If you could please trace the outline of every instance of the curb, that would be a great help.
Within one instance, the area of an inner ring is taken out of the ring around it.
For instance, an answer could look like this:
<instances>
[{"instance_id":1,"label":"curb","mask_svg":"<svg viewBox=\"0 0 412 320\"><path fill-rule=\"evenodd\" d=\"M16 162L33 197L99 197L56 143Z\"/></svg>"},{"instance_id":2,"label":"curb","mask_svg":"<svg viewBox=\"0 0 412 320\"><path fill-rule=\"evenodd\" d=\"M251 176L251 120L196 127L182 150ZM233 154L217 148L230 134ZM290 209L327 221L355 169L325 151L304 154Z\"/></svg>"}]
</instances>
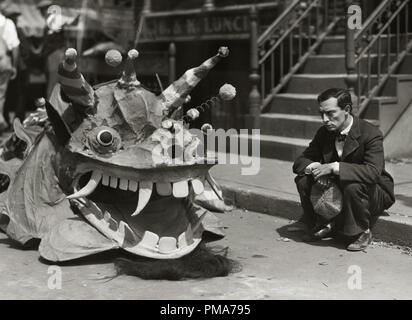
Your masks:
<instances>
[{"instance_id":1,"label":"curb","mask_svg":"<svg viewBox=\"0 0 412 320\"><path fill-rule=\"evenodd\" d=\"M262 213L291 220L297 220L301 214L301 207L298 195L294 195L277 191L268 190L263 188L246 186L238 183L225 181L219 181L225 200L229 204L233 205L238 208ZM412 246L412 218L398 213L390 212L387 216L381 216L372 229L374 238L399 245L406 246Z\"/></svg>"}]
</instances>

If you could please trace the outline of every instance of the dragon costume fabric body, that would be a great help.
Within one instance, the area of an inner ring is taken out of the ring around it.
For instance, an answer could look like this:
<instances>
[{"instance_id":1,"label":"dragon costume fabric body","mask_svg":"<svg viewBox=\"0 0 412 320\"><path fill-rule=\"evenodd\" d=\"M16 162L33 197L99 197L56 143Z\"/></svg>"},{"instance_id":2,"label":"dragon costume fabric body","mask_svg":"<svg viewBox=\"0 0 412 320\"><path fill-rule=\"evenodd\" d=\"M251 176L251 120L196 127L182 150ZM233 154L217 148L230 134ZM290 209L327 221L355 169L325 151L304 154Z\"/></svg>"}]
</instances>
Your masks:
<instances>
[{"instance_id":1,"label":"dragon costume fabric body","mask_svg":"<svg viewBox=\"0 0 412 320\"><path fill-rule=\"evenodd\" d=\"M91 87L77 69L77 52L73 49L68 49L59 68L59 82L48 101L43 101L44 106L21 123L17 119L14 124L15 132L2 148L0 167L2 182L0 198L0 227L9 237L24 245L39 238L39 254L46 260L56 262L72 260L112 249L123 249L134 255L156 260L170 260L179 259L192 253L201 242L204 230L223 237L222 229L213 214L195 202L195 196L203 194L206 180L213 184L208 170L216 163L215 159L206 159L205 155L199 155L200 141L175 115L186 99L189 93L217 62L228 55L228 48L221 47L217 55L207 60L198 67L189 70L157 96L144 88L137 79L134 64L139 52L130 50L121 79ZM112 52L105 57L107 62L119 64L117 59L120 53ZM175 156L177 150L181 151L181 157Z\"/></svg>"}]
</instances>

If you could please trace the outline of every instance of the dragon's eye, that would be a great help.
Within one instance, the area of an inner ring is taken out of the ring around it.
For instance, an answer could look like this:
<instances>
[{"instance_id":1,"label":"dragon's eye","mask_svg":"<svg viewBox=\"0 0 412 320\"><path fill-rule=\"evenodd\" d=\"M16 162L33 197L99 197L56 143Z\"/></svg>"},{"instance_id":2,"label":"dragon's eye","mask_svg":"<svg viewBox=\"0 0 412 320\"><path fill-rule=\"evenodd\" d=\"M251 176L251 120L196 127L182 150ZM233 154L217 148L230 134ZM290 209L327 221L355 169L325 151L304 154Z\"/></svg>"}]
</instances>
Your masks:
<instances>
[{"instance_id":1,"label":"dragon's eye","mask_svg":"<svg viewBox=\"0 0 412 320\"><path fill-rule=\"evenodd\" d=\"M113 134L108 130L101 130L97 135L97 140L100 145L105 146L109 146L113 143L114 139Z\"/></svg>"}]
</instances>

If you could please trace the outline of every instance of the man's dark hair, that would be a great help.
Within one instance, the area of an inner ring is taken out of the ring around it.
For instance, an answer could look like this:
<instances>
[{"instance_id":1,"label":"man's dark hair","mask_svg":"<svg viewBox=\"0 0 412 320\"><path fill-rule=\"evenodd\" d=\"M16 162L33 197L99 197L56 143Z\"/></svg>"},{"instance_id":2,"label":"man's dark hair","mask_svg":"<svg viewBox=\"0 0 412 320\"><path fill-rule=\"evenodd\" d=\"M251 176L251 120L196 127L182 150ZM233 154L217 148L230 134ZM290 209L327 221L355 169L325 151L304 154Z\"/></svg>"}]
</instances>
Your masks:
<instances>
[{"instance_id":1,"label":"man's dark hair","mask_svg":"<svg viewBox=\"0 0 412 320\"><path fill-rule=\"evenodd\" d=\"M337 105L342 109L349 105L350 107L350 111L349 111L352 115L352 102L351 95L349 91L350 90L339 88L331 88L324 91L320 94L319 95L317 99L319 104L320 103L327 100L331 98L336 98L337 100Z\"/></svg>"}]
</instances>

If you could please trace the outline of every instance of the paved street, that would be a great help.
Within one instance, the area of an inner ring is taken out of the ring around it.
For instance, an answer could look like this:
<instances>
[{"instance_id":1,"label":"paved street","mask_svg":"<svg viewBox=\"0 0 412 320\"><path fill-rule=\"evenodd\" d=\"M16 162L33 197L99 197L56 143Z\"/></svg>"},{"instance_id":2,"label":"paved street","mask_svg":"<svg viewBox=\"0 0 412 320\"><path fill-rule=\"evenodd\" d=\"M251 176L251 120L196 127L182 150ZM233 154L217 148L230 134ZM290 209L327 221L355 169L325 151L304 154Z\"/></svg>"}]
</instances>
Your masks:
<instances>
[{"instance_id":1,"label":"paved street","mask_svg":"<svg viewBox=\"0 0 412 320\"><path fill-rule=\"evenodd\" d=\"M113 276L112 255L108 254L67 266L62 267L62 290L48 290L48 266L39 261L37 251L16 249L4 235L0 233L0 273L1 299L172 299L342 299L412 299L412 257L399 249L376 244L368 248L367 252L349 253L341 246L329 240L320 243L310 244L288 240L294 234L286 234L282 229L289 221L248 211L236 210L230 213L220 216L227 229L227 237L213 244L230 248L230 256L242 263L243 270L228 277L201 281L195 280L175 282L163 281L146 281L127 276L122 276L109 281L104 277ZM351 265L360 266L362 273L362 290L349 290L347 283L349 278L348 269Z\"/></svg>"}]
</instances>

